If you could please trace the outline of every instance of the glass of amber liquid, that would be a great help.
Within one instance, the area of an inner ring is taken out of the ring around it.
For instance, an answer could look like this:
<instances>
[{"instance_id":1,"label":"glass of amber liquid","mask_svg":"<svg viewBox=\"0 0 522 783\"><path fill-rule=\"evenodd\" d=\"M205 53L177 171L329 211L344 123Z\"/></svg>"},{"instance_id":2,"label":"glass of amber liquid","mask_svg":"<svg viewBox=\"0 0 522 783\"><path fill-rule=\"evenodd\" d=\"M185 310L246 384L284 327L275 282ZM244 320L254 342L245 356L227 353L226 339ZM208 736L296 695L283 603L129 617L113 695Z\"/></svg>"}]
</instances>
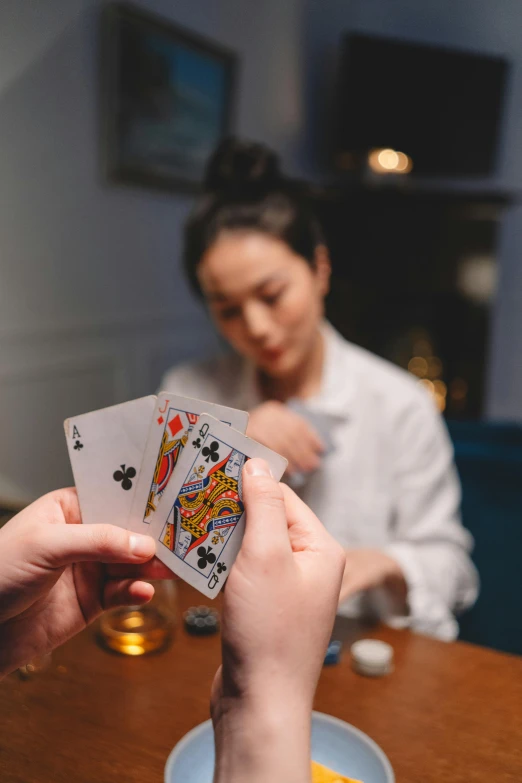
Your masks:
<instances>
[{"instance_id":1,"label":"glass of amber liquid","mask_svg":"<svg viewBox=\"0 0 522 783\"><path fill-rule=\"evenodd\" d=\"M130 656L139 656L166 648L172 640L175 623L177 600L175 581L162 580L152 582L155 588L154 598L145 606L121 607L107 611L102 617L100 623L100 639L103 645L111 650Z\"/></svg>"}]
</instances>

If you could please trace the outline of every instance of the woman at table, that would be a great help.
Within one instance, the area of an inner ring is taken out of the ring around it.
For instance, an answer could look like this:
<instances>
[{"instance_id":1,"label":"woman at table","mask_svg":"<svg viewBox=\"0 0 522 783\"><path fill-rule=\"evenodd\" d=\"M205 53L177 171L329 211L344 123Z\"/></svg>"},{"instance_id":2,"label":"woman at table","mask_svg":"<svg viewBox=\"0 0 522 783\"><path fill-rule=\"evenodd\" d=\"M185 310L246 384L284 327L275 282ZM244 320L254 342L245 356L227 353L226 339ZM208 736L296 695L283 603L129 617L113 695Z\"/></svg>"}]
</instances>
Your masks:
<instances>
[{"instance_id":1,"label":"woman at table","mask_svg":"<svg viewBox=\"0 0 522 783\"><path fill-rule=\"evenodd\" d=\"M459 519L460 490L447 431L430 398L409 374L344 340L324 318L324 299L329 287L330 267L327 247L307 203L281 174L276 155L262 145L229 140L223 142L208 163L205 188L186 226L184 260L187 275L195 291L203 297L217 328L234 352L210 361L181 365L166 373L161 389L251 411L248 434L289 459L288 480L300 483L299 493L345 549L347 561L340 597L340 613L350 616L375 615L394 625L405 625L450 641L459 633L454 614L472 604L477 596L477 576L469 556L473 541Z\"/></svg>"}]
</instances>

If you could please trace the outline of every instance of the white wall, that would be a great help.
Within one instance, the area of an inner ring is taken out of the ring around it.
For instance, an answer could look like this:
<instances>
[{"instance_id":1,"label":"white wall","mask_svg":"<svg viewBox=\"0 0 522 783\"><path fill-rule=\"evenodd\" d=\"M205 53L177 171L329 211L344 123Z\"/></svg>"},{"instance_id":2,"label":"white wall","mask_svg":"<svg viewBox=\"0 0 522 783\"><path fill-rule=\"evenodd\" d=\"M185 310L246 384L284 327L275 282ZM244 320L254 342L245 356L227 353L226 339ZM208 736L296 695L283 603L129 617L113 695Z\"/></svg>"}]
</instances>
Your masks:
<instances>
[{"instance_id":1,"label":"white wall","mask_svg":"<svg viewBox=\"0 0 522 783\"><path fill-rule=\"evenodd\" d=\"M315 153L324 147L322 132L313 118L328 115L332 75L335 71L337 47L341 34L350 30L405 38L422 43L441 44L475 51L507 56L513 64L505 115L504 142L500 151L497 175L484 183L472 183L511 191L519 202L522 189L522 0L380 0L306 0L306 38L305 53L307 94L306 113L308 121L304 149L308 174L320 176L322 162ZM489 418L522 420L522 207L515 203L503 216L499 249L500 273L499 288L493 312L489 368L487 413Z\"/></svg>"},{"instance_id":2,"label":"white wall","mask_svg":"<svg viewBox=\"0 0 522 783\"><path fill-rule=\"evenodd\" d=\"M217 343L207 319L188 292L179 268L181 226L191 205L188 197L106 185L100 176L98 161L98 22L101 3L91 0L2 0L0 12L0 497L31 497L71 480L61 423L65 417L154 391L164 368L183 358L208 353ZM241 59L237 127L240 132L276 145L294 169L296 164L296 139L301 122L299 70L300 0L265 0L261 3L246 3L241 0L141 0L141 5L237 50Z\"/></svg>"}]
</instances>

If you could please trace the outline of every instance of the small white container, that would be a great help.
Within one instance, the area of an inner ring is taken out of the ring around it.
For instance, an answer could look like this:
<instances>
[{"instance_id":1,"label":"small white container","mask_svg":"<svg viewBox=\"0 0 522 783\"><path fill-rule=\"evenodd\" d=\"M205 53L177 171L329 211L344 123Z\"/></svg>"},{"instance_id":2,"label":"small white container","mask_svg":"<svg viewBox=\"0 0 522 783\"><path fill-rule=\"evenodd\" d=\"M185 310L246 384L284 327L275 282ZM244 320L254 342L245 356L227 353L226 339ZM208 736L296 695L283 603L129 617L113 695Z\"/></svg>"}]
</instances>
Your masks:
<instances>
[{"instance_id":1,"label":"small white container","mask_svg":"<svg viewBox=\"0 0 522 783\"><path fill-rule=\"evenodd\" d=\"M377 677L386 675L393 671L393 648L388 644L379 640L369 639L365 639L355 642L351 647L352 665L355 671L364 675Z\"/></svg>"}]
</instances>

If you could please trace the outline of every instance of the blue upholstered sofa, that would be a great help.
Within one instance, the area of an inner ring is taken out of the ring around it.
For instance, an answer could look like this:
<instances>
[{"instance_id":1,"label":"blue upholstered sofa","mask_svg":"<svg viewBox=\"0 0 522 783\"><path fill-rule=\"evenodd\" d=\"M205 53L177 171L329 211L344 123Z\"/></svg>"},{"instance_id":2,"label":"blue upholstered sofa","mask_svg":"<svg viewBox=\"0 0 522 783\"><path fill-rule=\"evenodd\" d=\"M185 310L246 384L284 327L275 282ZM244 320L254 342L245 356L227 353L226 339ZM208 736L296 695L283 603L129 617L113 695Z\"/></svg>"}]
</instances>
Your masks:
<instances>
[{"instance_id":1,"label":"blue upholstered sofa","mask_svg":"<svg viewBox=\"0 0 522 783\"><path fill-rule=\"evenodd\" d=\"M463 521L473 534L476 543L473 558L481 576L481 593L475 606L460 618L461 639L513 653L522 654L522 427L514 425L455 422L449 422L448 426L455 448L455 454L463 491Z\"/></svg>"}]
</instances>

